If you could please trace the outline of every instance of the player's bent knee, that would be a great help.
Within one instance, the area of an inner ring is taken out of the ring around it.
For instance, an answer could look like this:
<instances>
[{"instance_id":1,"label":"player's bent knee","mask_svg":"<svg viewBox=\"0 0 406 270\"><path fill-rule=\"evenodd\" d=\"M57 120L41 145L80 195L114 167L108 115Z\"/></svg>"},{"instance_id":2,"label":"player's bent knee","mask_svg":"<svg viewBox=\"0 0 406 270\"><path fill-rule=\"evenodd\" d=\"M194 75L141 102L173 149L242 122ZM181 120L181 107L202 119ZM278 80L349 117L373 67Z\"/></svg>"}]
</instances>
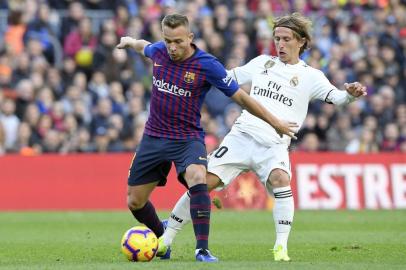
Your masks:
<instances>
[{"instance_id":1,"label":"player's bent knee","mask_svg":"<svg viewBox=\"0 0 406 270\"><path fill-rule=\"evenodd\" d=\"M128 195L127 200L127 205L129 209L129 210L134 211L140 209L145 205L146 201L136 196L134 196Z\"/></svg>"},{"instance_id":2,"label":"player's bent knee","mask_svg":"<svg viewBox=\"0 0 406 270\"><path fill-rule=\"evenodd\" d=\"M206 184L206 171L205 167L201 165L197 165L193 164L188 167L186 171L185 178L187 182L189 187L199 184Z\"/></svg>"},{"instance_id":3,"label":"player's bent knee","mask_svg":"<svg viewBox=\"0 0 406 270\"><path fill-rule=\"evenodd\" d=\"M271 173L269 179L267 180L271 182L272 187L283 187L288 186L290 185L290 181L289 174L285 171L281 169L274 169Z\"/></svg>"},{"instance_id":4,"label":"player's bent knee","mask_svg":"<svg viewBox=\"0 0 406 270\"><path fill-rule=\"evenodd\" d=\"M127 204L129 209L132 210L137 210L142 208L147 202L151 193L155 187L158 183L159 182L153 182L151 183L142 185L128 186L127 193Z\"/></svg>"}]
</instances>

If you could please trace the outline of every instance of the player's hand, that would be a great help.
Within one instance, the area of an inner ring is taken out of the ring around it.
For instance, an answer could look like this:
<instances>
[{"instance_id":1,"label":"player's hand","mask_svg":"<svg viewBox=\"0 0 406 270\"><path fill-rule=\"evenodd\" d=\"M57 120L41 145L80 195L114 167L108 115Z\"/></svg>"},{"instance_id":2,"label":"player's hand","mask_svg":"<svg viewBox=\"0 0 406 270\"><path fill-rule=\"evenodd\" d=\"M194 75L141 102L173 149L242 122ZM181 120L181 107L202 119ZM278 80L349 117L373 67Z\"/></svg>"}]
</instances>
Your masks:
<instances>
[{"instance_id":1,"label":"player's hand","mask_svg":"<svg viewBox=\"0 0 406 270\"><path fill-rule=\"evenodd\" d=\"M352 82L354 83L345 83L344 85L345 89L348 93L354 97L358 98L359 97L368 95L367 94L366 87L361 84L362 83L356 82Z\"/></svg>"},{"instance_id":2,"label":"player's hand","mask_svg":"<svg viewBox=\"0 0 406 270\"><path fill-rule=\"evenodd\" d=\"M279 121L279 125L275 127L276 131L281 137L284 135L286 135L296 140L297 138L295 135L299 126L298 125L297 123L288 121Z\"/></svg>"},{"instance_id":3,"label":"player's hand","mask_svg":"<svg viewBox=\"0 0 406 270\"><path fill-rule=\"evenodd\" d=\"M126 36L127 37L122 37L120 38L120 42L116 47L116 48L121 49L125 49L131 47L135 40L136 39L134 39L130 37Z\"/></svg>"}]
</instances>

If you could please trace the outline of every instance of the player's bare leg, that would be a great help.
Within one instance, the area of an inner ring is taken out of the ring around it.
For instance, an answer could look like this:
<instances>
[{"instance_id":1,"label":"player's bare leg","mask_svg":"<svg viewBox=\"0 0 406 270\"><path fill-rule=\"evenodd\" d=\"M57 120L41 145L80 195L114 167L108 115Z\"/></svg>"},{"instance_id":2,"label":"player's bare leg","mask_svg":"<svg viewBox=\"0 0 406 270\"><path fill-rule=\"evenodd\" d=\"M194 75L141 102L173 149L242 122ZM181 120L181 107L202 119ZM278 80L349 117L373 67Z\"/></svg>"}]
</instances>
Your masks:
<instances>
[{"instance_id":1,"label":"player's bare leg","mask_svg":"<svg viewBox=\"0 0 406 270\"><path fill-rule=\"evenodd\" d=\"M290 178L287 172L281 169L274 169L271 173L268 182L272 187L275 199L275 202L273 210L273 216L275 224L276 235L276 239L273 251L274 251L274 257L275 261L290 261L287 251L287 244L292 222L293 222L294 210L294 203L291 189L290 184Z\"/></svg>"},{"instance_id":2,"label":"player's bare leg","mask_svg":"<svg viewBox=\"0 0 406 270\"><path fill-rule=\"evenodd\" d=\"M175 238L177 233L187 224L191 221L190 208L190 196L189 192L185 192L180 198L177 202L168 220L168 226L163 235L164 241L166 245L170 246ZM214 189L218 187L223 184L218 176L208 172L206 177L207 187L209 192Z\"/></svg>"},{"instance_id":3,"label":"player's bare leg","mask_svg":"<svg viewBox=\"0 0 406 270\"><path fill-rule=\"evenodd\" d=\"M144 184L142 185L128 186L128 191L127 202L129 210L130 210L135 218L141 223L145 224L149 228L159 237L163 234L164 230L163 226L160 220L157 215L154 207L150 201L149 202L149 197L154 188L157 186L158 182L154 182L152 183Z\"/></svg>"}]
</instances>

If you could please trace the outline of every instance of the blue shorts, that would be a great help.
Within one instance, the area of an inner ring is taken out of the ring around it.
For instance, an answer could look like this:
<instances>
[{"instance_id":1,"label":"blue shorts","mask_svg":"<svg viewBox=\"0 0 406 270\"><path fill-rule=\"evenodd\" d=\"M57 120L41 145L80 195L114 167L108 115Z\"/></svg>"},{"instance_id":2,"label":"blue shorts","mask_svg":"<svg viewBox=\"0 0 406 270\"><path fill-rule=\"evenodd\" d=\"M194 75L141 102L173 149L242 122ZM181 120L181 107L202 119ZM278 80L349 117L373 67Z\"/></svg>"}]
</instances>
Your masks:
<instances>
[{"instance_id":1,"label":"blue shorts","mask_svg":"<svg viewBox=\"0 0 406 270\"><path fill-rule=\"evenodd\" d=\"M207 154L205 144L200 139L182 140L174 140L154 137L144 134L138 150L132 162L129 173L128 182L129 186L141 185L159 181L158 186L165 186L169 172L172 164L174 161L179 181L188 188L187 184L183 176L183 174L188 166L192 164L199 164L204 165L207 169Z\"/></svg>"}]
</instances>

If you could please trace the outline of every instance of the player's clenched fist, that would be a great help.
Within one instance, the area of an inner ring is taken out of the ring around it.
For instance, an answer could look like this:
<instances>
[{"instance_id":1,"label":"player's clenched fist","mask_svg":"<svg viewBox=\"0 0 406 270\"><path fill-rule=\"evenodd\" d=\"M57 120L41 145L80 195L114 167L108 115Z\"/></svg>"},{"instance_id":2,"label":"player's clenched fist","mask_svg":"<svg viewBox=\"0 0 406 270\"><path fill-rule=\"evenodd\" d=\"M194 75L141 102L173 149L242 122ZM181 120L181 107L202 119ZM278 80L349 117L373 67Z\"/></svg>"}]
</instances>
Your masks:
<instances>
[{"instance_id":1,"label":"player's clenched fist","mask_svg":"<svg viewBox=\"0 0 406 270\"><path fill-rule=\"evenodd\" d=\"M120 42L120 43L115 47L119 49L123 49L127 48L132 47L134 43L137 40L130 37L126 36L127 37L121 37Z\"/></svg>"}]
</instances>

